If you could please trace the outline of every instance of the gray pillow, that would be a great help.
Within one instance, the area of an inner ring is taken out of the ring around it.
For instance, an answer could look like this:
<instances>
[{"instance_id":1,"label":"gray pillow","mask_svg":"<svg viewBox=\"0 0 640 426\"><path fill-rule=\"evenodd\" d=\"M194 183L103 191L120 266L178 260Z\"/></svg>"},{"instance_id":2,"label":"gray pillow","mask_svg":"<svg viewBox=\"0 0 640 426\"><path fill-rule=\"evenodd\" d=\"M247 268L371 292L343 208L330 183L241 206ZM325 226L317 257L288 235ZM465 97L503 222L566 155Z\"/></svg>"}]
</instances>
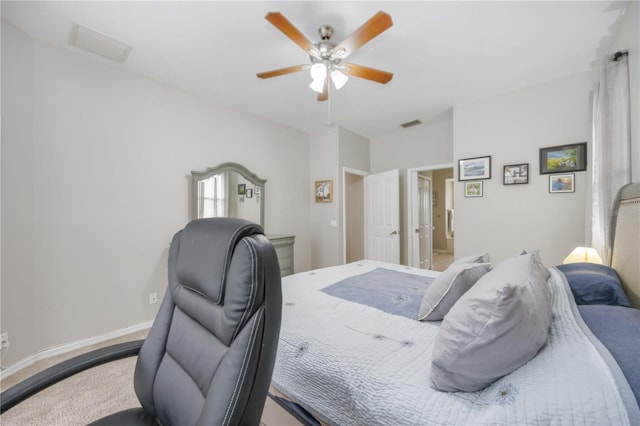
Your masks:
<instances>
[{"instance_id":1,"label":"gray pillow","mask_svg":"<svg viewBox=\"0 0 640 426\"><path fill-rule=\"evenodd\" d=\"M536 252L510 258L498 264L459 299L446 316L436 337L432 358L431 375L432 388L444 391L475 391L483 388L503 376L515 370L532 359L547 341L551 317L550 297L547 282L549 273L540 260Z\"/></svg>"},{"instance_id":2,"label":"gray pillow","mask_svg":"<svg viewBox=\"0 0 640 426\"><path fill-rule=\"evenodd\" d=\"M489 263L489 256L488 252L483 254L477 255L471 255L463 257L453 262L451 265L459 264L478 263Z\"/></svg>"},{"instance_id":3,"label":"gray pillow","mask_svg":"<svg viewBox=\"0 0 640 426\"><path fill-rule=\"evenodd\" d=\"M458 264L454 263L439 275L427 288L422 300L418 315L418 320L442 320L459 298L476 283L476 281L491 269L490 263L462 263Z\"/></svg>"}]
</instances>

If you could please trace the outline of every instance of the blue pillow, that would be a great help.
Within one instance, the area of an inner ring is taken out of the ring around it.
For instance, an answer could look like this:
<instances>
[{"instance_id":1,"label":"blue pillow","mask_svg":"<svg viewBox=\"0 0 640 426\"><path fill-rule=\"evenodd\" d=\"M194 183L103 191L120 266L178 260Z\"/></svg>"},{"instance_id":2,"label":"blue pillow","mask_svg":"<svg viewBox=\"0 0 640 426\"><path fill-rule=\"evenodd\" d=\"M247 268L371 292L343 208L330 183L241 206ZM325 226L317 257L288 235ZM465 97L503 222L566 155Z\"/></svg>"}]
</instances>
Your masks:
<instances>
[{"instance_id":1,"label":"blue pillow","mask_svg":"<svg viewBox=\"0 0 640 426\"><path fill-rule=\"evenodd\" d=\"M610 306L579 306L579 311L584 321L598 339L605 345L620 367L630 386L639 405L640 405L640 364L637 357L640 344L640 310L636 309Z\"/></svg>"},{"instance_id":2,"label":"blue pillow","mask_svg":"<svg viewBox=\"0 0 640 426\"><path fill-rule=\"evenodd\" d=\"M607 266L593 263L570 263L572 264L560 265L557 268L565 275L574 296L575 300L578 305L609 305L630 307L631 305L623 289L617 274L613 269Z\"/></svg>"}]
</instances>

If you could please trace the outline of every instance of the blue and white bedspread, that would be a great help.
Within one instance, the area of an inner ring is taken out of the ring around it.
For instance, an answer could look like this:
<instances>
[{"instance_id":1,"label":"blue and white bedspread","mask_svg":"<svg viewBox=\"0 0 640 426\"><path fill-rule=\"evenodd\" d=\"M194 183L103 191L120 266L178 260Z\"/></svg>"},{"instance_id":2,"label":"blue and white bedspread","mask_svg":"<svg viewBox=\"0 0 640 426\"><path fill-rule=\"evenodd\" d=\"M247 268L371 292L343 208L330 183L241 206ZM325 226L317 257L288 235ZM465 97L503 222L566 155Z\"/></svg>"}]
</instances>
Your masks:
<instances>
[{"instance_id":1,"label":"blue and white bedspread","mask_svg":"<svg viewBox=\"0 0 640 426\"><path fill-rule=\"evenodd\" d=\"M276 389L326 423L333 425L475 425L489 424L510 425L552 424L573 425L640 425L638 407L627 383L617 365L582 322L563 276L552 267L549 283L552 295L553 317L549 341L532 361L484 389L470 393L447 393L431 389L429 380L432 348L440 322L418 322L415 318L423 289L438 273L368 260L355 263L297 274L283 279L283 310L280 342L272 382ZM376 286L387 281L389 288L406 273L414 279L400 291L406 295L388 294L381 300L366 300L367 305L353 301L349 287L360 286L367 280L344 281L348 276L366 274ZM416 314L408 317L393 311L395 305L405 305Z\"/></svg>"}]
</instances>

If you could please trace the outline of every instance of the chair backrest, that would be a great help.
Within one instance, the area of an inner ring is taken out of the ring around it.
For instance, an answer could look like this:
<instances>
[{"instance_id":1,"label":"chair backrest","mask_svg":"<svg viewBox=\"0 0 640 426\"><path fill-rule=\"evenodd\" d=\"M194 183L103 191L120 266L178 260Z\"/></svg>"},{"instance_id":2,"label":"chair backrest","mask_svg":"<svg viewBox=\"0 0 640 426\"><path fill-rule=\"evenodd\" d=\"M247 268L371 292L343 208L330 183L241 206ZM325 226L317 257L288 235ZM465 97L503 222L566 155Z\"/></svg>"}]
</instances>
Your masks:
<instances>
[{"instance_id":1,"label":"chair backrest","mask_svg":"<svg viewBox=\"0 0 640 426\"><path fill-rule=\"evenodd\" d=\"M225 218L211 218L192 221L174 236L169 253L169 286L151 330L140 351L134 378L135 390L143 408L165 425L221 425L258 424L265 402L275 359L281 316L281 278L275 250L258 225L241 219Z\"/></svg>"}]
</instances>

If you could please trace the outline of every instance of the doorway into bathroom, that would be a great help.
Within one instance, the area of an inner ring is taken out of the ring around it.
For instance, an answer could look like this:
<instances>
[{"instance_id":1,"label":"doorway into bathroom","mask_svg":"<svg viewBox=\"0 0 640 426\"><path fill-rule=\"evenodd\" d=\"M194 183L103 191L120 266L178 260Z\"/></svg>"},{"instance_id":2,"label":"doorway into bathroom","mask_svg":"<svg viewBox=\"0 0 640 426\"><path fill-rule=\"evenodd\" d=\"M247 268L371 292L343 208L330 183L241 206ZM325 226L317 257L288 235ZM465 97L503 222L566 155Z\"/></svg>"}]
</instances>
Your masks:
<instances>
[{"instance_id":1,"label":"doorway into bathroom","mask_svg":"<svg viewBox=\"0 0 640 426\"><path fill-rule=\"evenodd\" d=\"M443 271L453 262L455 247L455 212L453 199L454 183L452 164L432 166L411 169L407 171L409 195L408 200L410 238L408 246L409 262L411 266L439 271Z\"/></svg>"}]
</instances>

